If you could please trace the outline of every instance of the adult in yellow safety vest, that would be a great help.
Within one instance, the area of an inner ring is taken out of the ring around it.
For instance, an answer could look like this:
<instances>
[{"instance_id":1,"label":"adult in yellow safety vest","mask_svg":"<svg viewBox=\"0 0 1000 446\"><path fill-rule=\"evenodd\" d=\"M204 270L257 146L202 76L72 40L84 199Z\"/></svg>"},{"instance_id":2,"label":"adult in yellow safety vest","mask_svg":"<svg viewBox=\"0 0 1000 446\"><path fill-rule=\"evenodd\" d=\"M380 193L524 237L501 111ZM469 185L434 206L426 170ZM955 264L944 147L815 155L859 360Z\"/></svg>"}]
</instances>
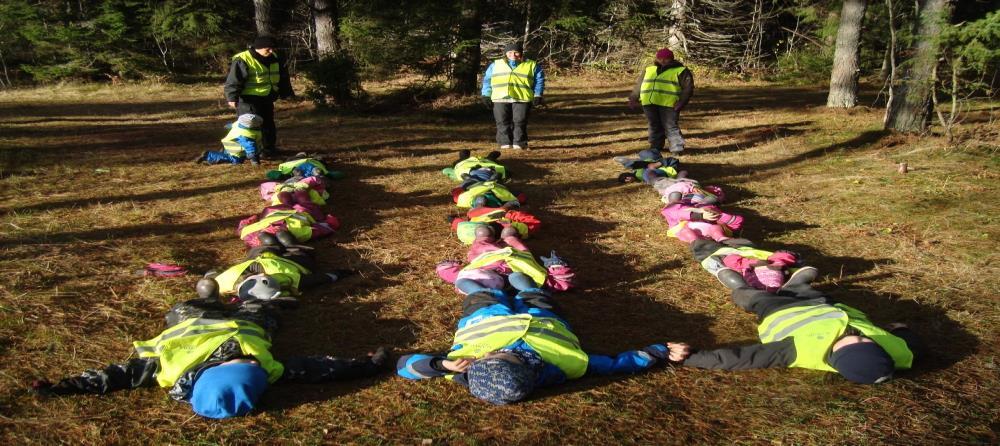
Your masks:
<instances>
[{"instance_id":1,"label":"adult in yellow safety vest","mask_svg":"<svg viewBox=\"0 0 1000 446\"><path fill-rule=\"evenodd\" d=\"M654 64L644 68L629 98L629 105L633 108L641 105L648 122L650 149L661 152L664 148L668 141L670 153L679 153L684 150L685 143L678 124L680 111L687 105L693 93L693 77L689 69L675 59L672 50L664 48L657 51Z\"/></svg>"},{"instance_id":2,"label":"adult in yellow safety vest","mask_svg":"<svg viewBox=\"0 0 1000 446\"><path fill-rule=\"evenodd\" d=\"M316 383L377 375L389 362L388 352L381 348L368 356L354 359L344 359L327 356L292 358L280 362L270 354L271 338L276 325L276 306L265 302L244 302L235 306L222 304L215 299L195 299L175 305L167 314L167 328L151 340L134 342L137 357L123 364L112 364L100 370L92 370L62 379L54 384L45 380L37 380L32 385L35 391L43 395L105 394L113 391L158 385L170 389L169 394L176 400L190 403L194 412L204 417L218 419L245 415L254 409L262 393L272 384L278 382L297 382Z\"/></svg>"},{"instance_id":3,"label":"adult in yellow safety vest","mask_svg":"<svg viewBox=\"0 0 1000 446\"><path fill-rule=\"evenodd\" d=\"M852 382L864 384L882 383L892 378L895 370L910 368L922 348L918 337L903 324L891 324L884 330L871 322L865 314L854 308L835 302L809 286L806 280L786 284L777 294L755 289L742 282L742 277L734 271L725 269L719 272L719 280L734 288L732 297L737 306L756 314L759 318L758 335L761 343L741 347L696 351L686 359L683 365L700 368L733 370L778 367L797 367L838 373Z\"/></svg>"},{"instance_id":4,"label":"adult in yellow safety vest","mask_svg":"<svg viewBox=\"0 0 1000 446\"><path fill-rule=\"evenodd\" d=\"M527 122L531 108L543 104L544 74L540 66L533 60L524 58L522 44L512 43L504 46L504 57L495 60L488 67L483 77L481 93L483 104L493 110L497 128L496 141L501 149L528 149Z\"/></svg>"},{"instance_id":5,"label":"adult in yellow safety vest","mask_svg":"<svg viewBox=\"0 0 1000 446\"><path fill-rule=\"evenodd\" d=\"M224 94L229 107L235 108L237 116L250 113L260 116L263 120L262 129L263 136L262 147L262 154L266 156L276 156L276 126L274 120L274 101L280 98L289 98L294 96L288 73L284 63L275 52L277 41L269 36L259 36L254 41L250 48L233 56L229 71L224 86Z\"/></svg>"},{"instance_id":6,"label":"adult in yellow safety vest","mask_svg":"<svg viewBox=\"0 0 1000 446\"><path fill-rule=\"evenodd\" d=\"M521 291L514 298L497 289L483 289L466 296L452 347L447 354L412 354L401 357L397 362L397 375L416 380L437 377L445 377L468 388L473 395L481 400L498 405L513 403L525 399L536 388L558 384L587 375L604 375L616 373L635 373L667 361L681 361L686 357L688 346L680 343L654 344L639 350L626 351L613 357L586 353L581 347L579 340L566 321L557 314L555 304L547 293L539 289Z\"/></svg>"}]
</instances>

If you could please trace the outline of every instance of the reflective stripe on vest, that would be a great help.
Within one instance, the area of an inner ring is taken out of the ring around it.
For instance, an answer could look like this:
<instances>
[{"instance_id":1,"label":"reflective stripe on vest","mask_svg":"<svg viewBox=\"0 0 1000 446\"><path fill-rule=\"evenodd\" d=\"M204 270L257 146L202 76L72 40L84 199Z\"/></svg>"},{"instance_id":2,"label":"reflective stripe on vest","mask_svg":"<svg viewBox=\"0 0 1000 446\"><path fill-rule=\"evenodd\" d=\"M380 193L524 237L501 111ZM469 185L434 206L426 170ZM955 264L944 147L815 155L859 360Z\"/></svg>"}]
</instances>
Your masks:
<instances>
[{"instance_id":1,"label":"reflective stripe on vest","mask_svg":"<svg viewBox=\"0 0 1000 446\"><path fill-rule=\"evenodd\" d=\"M677 172L674 167L668 167L662 166L655 169L654 170L660 171L665 175L670 178L676 178ZM634 169L634 175L638 180L643 181L643 175L646 169L644 168Z\"/></svg>"},{"instance_id":2,"label":"reflective stripe on vest","mask_svg":"<svg viewBox=\"0 0 1000 446\"><path fill-rule=\"evenodd\" d=\"M272 357L269 351L271 343L267 334L261 327L248 321L197 318L186 320L165 330L155 338L145 341L134 342L134 346L140 358L158 358L159 367L156 376L158 384L162 387L170 387L187 371L208 359L217 348L229 339L234 339L239 343L243 354L253 356L267 372L269 382L275 382L282 374L285 368Z\"/></svg>"},{"instance_id":3,"label":"reflective stripe on vest","mask_svg":"<svg viewBox=\"0 0 1000 446\"><path fill-rule=\"evenodd\" d=\"M577 337L558 319L546 317L534 317L528 314L489 317L477 323L471 324L458 330L455 335L452 351L448 353L448 358L480 358L491 352L504 348L520 340L524 341L547 363L556 366L570 379L579 378L586 373L589 357L581 348Z\"/></svg>"},{"instance_id":4,"label":"reflective stripe on vest","mask_svg":"<svg viewBox=\"0 0 1000 446\"><path fill-rule=\"evenodd\" d=\"M295 168L305 163L309 163L320 171L324 175L328 174L328 170L322 162L311 158L306 158L289 161L279 164L278 169L283 175L290 175Z\"/></svg>"},{"instance_id":5,"label":"reflective stripe on vest","mask_svg":"<svg viewBox=\"0 0 1000 446\"><path fill-rule=\"evenodd\" d=\"M646 68L640 93L640 101L642 105L656 105L668 107L673 107L679 98L681 90L679 82L679 75L688 68L682 66L666 69L657 76L657 66L653 65Z\"/></svg>"},{"instance_id":6,"label":"reflective stripe on vest","mask_svg":"<svg viewBox=\"0 0 1000 446\"><path fill-rule=\"evenodd\" d=\"M233 122L230 131L221 139L224 149L228 154L239 157L244 156L244 148L235 140L239 137L245 137L258 142L261 138L263 133L259 130L249 129L241 127L237 122Z\"/></svg>"},{"instance_id":7,"label":"reflective stripe on vest","mask_svg":"<svg viewBox=\"0 0 1000 446\"><path fill-rule=\"evenodd\" d=\"M491 100L513 99L519 102L530 102L534 96L533 92L536 63L532 60L526 59L522 61L512 70L505 59L497 59L493 64L490 82L492 91Z\"/></svg>"},{"instance_id":8,"label":"reflective stripe on vest","mask_svg":"<svg viewBox=\"0 0 1000 446\"><path fill-rule=\"evenodd\" d=\"M279 222L284 222L287 229L298 241L303 242L310 240L312 235L312 225L316 222L309 214L289 210L285 211L277 211L252 224L245 226L240 233L240 238L244 239L251 234L263 230L272 225Z\"/></svg>"},{"instance_id":9,"label":"reflective stripe on vest","mask_svg":"<svg viewBox=\"0 0 1000 446\"><path fill-rule=\"evenodd\" d=\"M836 370L827 363L832 346L846 332L848 325L878 343L893 359L897 369L907 369L911 367L913 356L904 340L887 332L871 323L863 312L842 304L822 304L816 305L793 307L778 311L766 317L759 325L758 333L762 343L777 342L792 336L796 351L796 357L790 367L798 367L835 372Z\"/></svg>"},{"instance_id":10,"label":"reflective stripe on vest","mask_svg":"<svg viewBox=\"0 0 1000 446\"><path fill-rule=\"evenodd\" d=\"M508 202L517 198L505 187L495 182L489 181L476 184L458 196L456 206L463 208L470 208L475 198L486 193L491 192L502 202Z\"/></svg>"},{"instance_id":11,"label":"reflective stripe on vest","mask_svg":"<svg viewBox=\"0 0 1000 446\"><path fill-rule=\"evenodd\" d=\"M243 272L253 264L260 264L263 273L275 277L281 285L283 296L286 290L293 295L298 295L298 288L302 274L310 274L309 270L296 262L281 257L270 252L265 252L255 258L241 263L229 268L214 278L220 287L220 293L233 293Z\"/></svg>"},{"instance_id":12,"label":"reflective stripe on vest","mask_svg":"<svg viewBox=\"0 0 1000 446\"><path fill-rule=\"evenodd\" d=\"M482 253L470 262L463 270L468 270L477 269L494 263L499 261L503 261L514 271L526 274L533 279L536 285L540 286L544 285L547 275L547 270L536 261L530 252L517 250L511 247L507 247L502 249Z\"/></svg>"},{"instance_id":13,"label":"reflective stripe on vest","mask_svg":"<svg viewBox=\"0 0 1000 446\"><path fill-rule=\"evenodd\" d=\"M277 62L271 63L266 67L260 62L248 50L237 54L232 58L241 60L247 65L248 73L241 95L258 96L268 96L274 88L276 88L280 80L280 68Z\"/></svg>"},{"instance_id":14,"label":"reflective stripe on vest","mask_svg":"<svg viewBox=\"0 0 1000 446\"><path fill-rule=\"evenodd\" d=\"M326 204L326 199L329 198L329 193L325 190L321 193L313 188L308 184L302 181L291 184L287 184L283 183L276 186L275 187L272 194L271 205L280 205L282 203L278 193L287 192L307 191L310 201L315 204L322 206Z\"/></svg>"},{"instance_id":15,"label":"reflective stripe on vest","mask_svg":"<svg viewBox=\"0 0 1000 446\"><path fill-rule=\"evenodd\" d=\"M700 262L701 266L710 273L715 274L725 266L721 259L726 256L735 254L745 258L752 258L760 260L765 260L773 254L773 252L761 250L751 247L741 247L737 248L729 247L724 247L717 250Z\"/></svg>"},{"instance_id":16,"label":"reflective stripe on vest","mask_svg":"<svg viewBox=\"0 0 1000 446\"><path fill-rule=\"evenodd\" d=\"M487 158L470 157L457 163L454 168L454 174L457 179L461 180L463 175L468 174L472 169L478 165L482 168L491 168L499 174L500 178L505 179L507 178L505 166L497 163Z\"/></svg>"}]
</instances>

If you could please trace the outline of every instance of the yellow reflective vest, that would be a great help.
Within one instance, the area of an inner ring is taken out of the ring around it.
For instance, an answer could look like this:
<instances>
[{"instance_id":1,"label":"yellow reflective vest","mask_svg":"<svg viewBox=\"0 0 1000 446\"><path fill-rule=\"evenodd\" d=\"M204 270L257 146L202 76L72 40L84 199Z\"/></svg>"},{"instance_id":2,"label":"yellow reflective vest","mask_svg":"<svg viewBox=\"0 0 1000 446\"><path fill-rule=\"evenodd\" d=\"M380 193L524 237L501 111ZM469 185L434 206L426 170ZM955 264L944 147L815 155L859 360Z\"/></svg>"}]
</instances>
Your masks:
<instances>
[{"instance_id":1,"label":"yellow reflective vest","mask_svg":"<svg viewBox=\"0 0 1000 446\"><path fill-rule=\"evenodd\" d=\"M327 204L326 199L329 198L329 194L325 189L321 194L318 190L313 189L306 183L300 181L292 184L283 183L276 186L273 192L271 202L272 205L277 205L281 204L278 194L282 192L293 192L307 190L311 203L321 206Z\"/></svg>"},{"instance_id":2,"label":"yellow reflective vest","mask_svg":"<svg viewBox=\"0 0 1000 446\"><path fill-rule=\"evenodd\" d=\"M312 226L315 222L312 216L306 213L302 213L292 210L283 210L274 212L260 220L243 228L240 233L240 238L242 239L253 233L264 229L278 222L284 221L287 229L298 241L303 242L310 240L312 236Z\"/></svg>"},{"instance_id":3,"label":"yellow reflective vest","mask_svg":"<svg viewBox=\"0 0 1000 446\"><path fill-rule=\"evenodd\" d=\"M482 253L470 262L463 270L468 270L477 269L482 267L499 261L503 261L515 272L521 272L531 277L538 287L545 284L547 275L547 270L535 260L534 256L530 252L517 250L511 247L507 247L502 249Z\"/></svg>"},{"instance_id":4,"label":"yellow reflective vest","mask_svg":"<svg viewBox=\"0 0 1000 446\"><path fill-rule=\"evenodd\" d=\"M651 65L646 68L640 92L640 101L642 105L656 105L668 107L673 107L679 98L681 90L679 82L679 75L684 72L687 68L683 66L666 69L658 75L656 65Z\"/></svg>"},{"instance_id":5,"label":"yellow reflective vest","mask_svg":"<svg viewBox=\"0 0 1000 446\"><path fill-rule=\"evenodd\" d=\"M452 359L461 358L481 358L487 354L522 340L541 356L542 360L557 367L570 379L579 378L586 373L590 357L581 349L578 338L558 319L547 317L534 317L528 314L518 314L490 317L461 328L456 332L452 349L447 356Z\"/></svg>"},{"instance_id":6,"label":"yellow reflective vest","mask_svg":"<svg viewBox=\"0 0 1000 446\"><path fill-rule=\"evenodd\" d=\"M271 344L269 337L262 327L247 321L195 318L186 320L165 330L155 338L145 341L134 342L135 350L140 358L157 358L159 366L156 375L157 382L162 387L171 387L185 372L208 359L217 348L229 339L233 339L238 342L244 355L254 356L267 373L269 382L273 383L280 378L284 370L283 365L274 359L269 351Z\"/></svg>"},{"instance_id":7,"label":"yellow reflective vest","mask_svg":"<svg viewBox=\"0 0 1000 446\"><path fill-rule=\"evenodd\" d=\"M243 61L246 65L248 69L248 76L245 82L241 95L255 96L268 96L273 89L277 88L280 80L280 71L279 64L275 62L265 66L250 54L252 50L247 50L234 55L233 60L237 59Z\"/></svg>"},{"instance_id":8,"label":"yellow reflective vest","mask_svg":"<svg viewBox=\"0 0 1000 446\"><path fill-rule=\"evenodd\" d=\"M491 91L491 99L495 101L506 99L513 99L518 102L531 102L534 96L534 84L536 65L535 61L528 59L523 60L512 70L507 61L502 58L494 61L490 79Z\"/></svg>"},{"instance_id":9,"label":"yellow reflective vest","mask_svg":"<svg viewBox=\"0 0 1000 446\"><path fill-rule=\"evenodd\" d=\"M330 173L323 163L317 160L310 158L303 158L290 161L279 164L277 170L286 175L290 175L295 168L305 163L309 163L316 167L323 175Z\"/></svg>"},{"instance_id":10,"label":"yellow reflective vest","mask_svg":"<svg viewBox=\"0 0 1000 446\"><path fill-rule=\"evenodd\" d=\"M222 294L235 292L241 275L248 268L255 263L260 265L265 274L276 278L281 285L283 296L287 290L291 295L298 295L298 288L302 274L310 274L309 270L296 262L281 257L271 252L264 252L255 258L240 263L231 267L215 277Z\"/></svg>"},{"instance_id":11,"label":"yellow reflective vest","mask_svg":"<svg viewBox=\"0 0 1000 446\"><path fill-rule=\"evenodd\" d=\"M512 193L504 186L491 181L476 184L471 187L460 195L457 200L456 205L461 208L472 208L472 203L476 197L491 192L502 202L507 202L516 199L516 196Z\"/></svg>"},{"instance_id":12,"label":"yellow reflective vest","mask_svg":"<svg viewBox=\"0 0 1000 446\"><path fill-rule=\"evenodd\" d=\"M261 140L262 132L259 130L243 128L237 122L233 122L230 130L221 140L225 152L236 157L241 157L245 155L243 147L235 140L241 136L257 141Z\"/></svg>"},{"instance_id":13,"label":"yellow reflective vest","mask_svg":"<svg viewBox=\"0 0 1000 446\"><path fill-rule=\"evenodd\" d=\"M506 167L487 158L470 157L457 163L454 168L454 177L461 181L462 180L462 176L468 174L474 167L479 166L483 168L491 168L498 173L501 180L507 180Z\"/></svg>"},{"instance_id":14,"label":"yellow reflective vest","mask_svg":"<svg viewBox=\"0 0 1000 446\"><path fill-rule=\"evenodd\" d=\"M827 362L833 345L845 332L849 326L879 344L892 358L897 369L909 369L912 365L913 355L904 340L874 325L863 312L842 304L818 304L820 305L796 306L774 312L762 320L758 328L758 334L762 343L777 342L792 336L796 352L796 360L789 366L835 372L836 370Z\"/></svg>"}]
</instances>

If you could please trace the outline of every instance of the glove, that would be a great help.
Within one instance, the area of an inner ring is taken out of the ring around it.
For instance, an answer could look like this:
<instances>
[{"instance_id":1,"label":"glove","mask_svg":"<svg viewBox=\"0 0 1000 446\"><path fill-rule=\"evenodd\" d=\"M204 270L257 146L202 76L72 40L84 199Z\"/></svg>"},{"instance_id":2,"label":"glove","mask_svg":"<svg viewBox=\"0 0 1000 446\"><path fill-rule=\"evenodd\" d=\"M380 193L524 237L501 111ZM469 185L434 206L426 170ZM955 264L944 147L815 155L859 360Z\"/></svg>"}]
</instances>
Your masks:
<instances>
[{"instance_id":1,"label":"glove","mask_svg":"<svg viewBox=\"0 0 1000 446\"><path fill-rule=\"evenodd\" d=\"M717 221L720 217L720 213L710 209L704 208L700 209L701 213L701 219L705 221Z\"/></svg>"},{"instance_id":2,"label":"glove","mask_svg":"<svg viewBox=\"0 0 1000 446\"><path fill-rule=\"evenodd\" d=\"M640 350L641 351L647 353L658 361L666 362L669 361L669 355L670 351L665 345L661 344L652 344Z\"/></svg>"},{"instance_id":3,"label":"glove","mask_svg":"<svg viewBox=\"0 0 1000 446\"><path fill-rule=\"evenodd\" d=\"M481 96L481 101L484 106L488 108L492 108L493 106L493 102L489 96Z\"/></svg>"},{"instance_id":4,"label":"glove","mask_svg":"<svg viewBox=\"0 0 1000 446\"><path fill-rule=\"evenodd\" d=\"M539 258L543 261L543 265L547 268L554 266L566 266L567 264L564 260L557 256L556 251L552 250L549 257L541 256Z\"/></svg>"},{"instance_id":5,"label":"glove","mask_svg":"<svg viewBox=\"0 0 1000 446\"><path fill-rule=\"evenodd\" d=\"M532 105L536 107L544 104L544 100L542 96L535 96L532 101Z\"/></svg>"}]
</instances>

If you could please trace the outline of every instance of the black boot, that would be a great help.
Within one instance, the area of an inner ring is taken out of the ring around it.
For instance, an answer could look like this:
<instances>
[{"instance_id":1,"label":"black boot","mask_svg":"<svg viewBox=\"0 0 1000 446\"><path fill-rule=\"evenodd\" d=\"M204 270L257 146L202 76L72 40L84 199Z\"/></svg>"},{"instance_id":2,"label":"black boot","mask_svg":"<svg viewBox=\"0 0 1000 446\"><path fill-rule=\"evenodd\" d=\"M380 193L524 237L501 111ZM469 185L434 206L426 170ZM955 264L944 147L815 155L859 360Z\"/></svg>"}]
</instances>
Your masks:
<instances>
[{"instance_id":1,"label":"black boot","mask_svg":"<svg viewBox=\"0 0 1000 446\"><path fill-rule=\"evenodd\" d=\"M717 279L725 286L730 289L736 290L734 289L744 288L748 286L740 273L728 268L721 268L716 274Z\"/></svg>"},{"instance_id":2,"label":"black boot","mask_svg":"<svg viewBox=\"0 0 1000 446\"><path fill-rule=\"evenodd\" d=\"M782 289L800 287L806 286L811 288L812 281L815 280L818 275L818 271L816 268L809 266L805 266L795 271L789 278L782 287Z\"/></svg>"}]
</instances>

